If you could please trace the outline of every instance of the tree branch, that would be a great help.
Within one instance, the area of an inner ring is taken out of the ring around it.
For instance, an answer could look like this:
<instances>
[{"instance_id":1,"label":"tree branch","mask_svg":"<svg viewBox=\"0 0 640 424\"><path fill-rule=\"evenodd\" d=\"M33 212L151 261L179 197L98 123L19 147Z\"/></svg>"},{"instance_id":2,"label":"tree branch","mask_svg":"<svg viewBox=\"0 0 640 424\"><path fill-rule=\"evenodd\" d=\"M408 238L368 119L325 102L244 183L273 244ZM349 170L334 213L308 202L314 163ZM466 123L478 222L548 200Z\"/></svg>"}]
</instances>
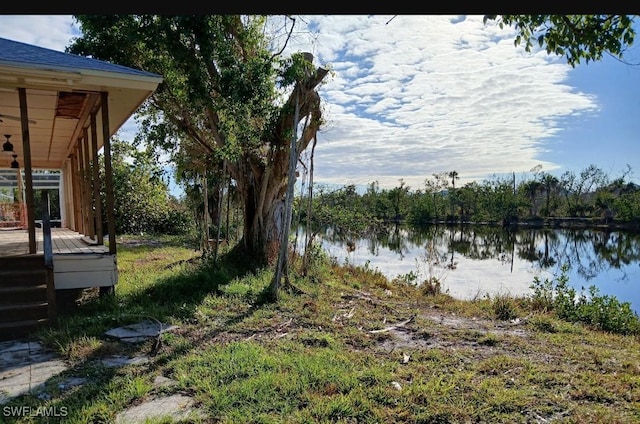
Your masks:
<instances>
[{"instance_id":1,"label":"tree branch","mask_svg":"<svg viewBox=\"0 0 640 424\"><path fill-rule=\"evenodd\" d=\"M274 58L282 54L282 53L286 47L290 39L295 26L295 18L290 17L292 16L286 15L287 18L292 20L294 22L293 23L285 41L281 49L270 57L270 62L272 62Z\"/></svg>"}]
</instances>

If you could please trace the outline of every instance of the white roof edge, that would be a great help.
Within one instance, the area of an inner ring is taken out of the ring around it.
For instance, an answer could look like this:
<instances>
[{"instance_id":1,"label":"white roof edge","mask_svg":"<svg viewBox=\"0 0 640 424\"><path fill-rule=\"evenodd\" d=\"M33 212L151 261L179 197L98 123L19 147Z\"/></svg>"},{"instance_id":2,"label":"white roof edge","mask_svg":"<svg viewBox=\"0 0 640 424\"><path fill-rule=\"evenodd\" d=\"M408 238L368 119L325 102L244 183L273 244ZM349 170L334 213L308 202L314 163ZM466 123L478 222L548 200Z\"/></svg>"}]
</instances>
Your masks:
<instances>
[{"instance_id":1,"label":"white roof edge","mask_svg":"<svg viewBox=\"0 0 640 424\"><path fill-rule=\"evenodd\" d=\"M101 71L89 69L58 66L45 65L23 62L18 62L4 61L0 60L0 68L16 68L21 70L26 69L35 70L40 73L52 73L50 74L64 73L77 76L88 75L116 79L125 79L138 81L155 82L159 84L164 78L158 75L143 75L135 73ZM146 71L138 71L142 72Z\"/></svg>"},{"instance_id":2,"label":"white roof edge","mask_svg":"<svg viewBox=\"0 0 640 424\"><path fill-rule=\"evenodd\" d=\"M141 75L122 73L115 73L102 71L90 70L82 70L81 73L83 75L87 75L104 78L120 79L124 79L140 81L160 83L165 79L161 76Z\"/></svg>"}]
</instances>

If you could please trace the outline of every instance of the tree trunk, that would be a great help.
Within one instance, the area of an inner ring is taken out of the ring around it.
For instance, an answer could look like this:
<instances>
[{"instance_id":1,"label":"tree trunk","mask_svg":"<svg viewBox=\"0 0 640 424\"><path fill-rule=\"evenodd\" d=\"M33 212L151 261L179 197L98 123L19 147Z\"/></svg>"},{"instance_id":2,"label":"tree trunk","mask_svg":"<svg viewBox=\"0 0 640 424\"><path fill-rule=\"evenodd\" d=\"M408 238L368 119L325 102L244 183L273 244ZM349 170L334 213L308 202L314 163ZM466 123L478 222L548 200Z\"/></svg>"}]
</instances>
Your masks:
<instances>
[{"instance_id":1,"label":"tree trunk","mask_svg":"<svg viewBox=\"0 0 640 424\"><path fill-rule=\"evenodd\" d=\"M296 103L294 123L297 125L293 128L293 135L291 138L291 142L289 154L289 164L287 174L287 187L284 205L284 216L280 241L279 254L274 277L270 285L269 290L271 299L277 301L279 298L280 282L283 275L285 276L285 281L288 282L288 257L289 253L288 244L289 229L291 225L291 221L295 181L296 180L295 171L299 157L296 151L297 131L297 126L299 111L299 104L298 97L296 94Z\"/></svg>"},{"instance_id":2,"label":"tree trunk","mask_svg":"<svg viewBox=\"0 0 640 424\"><path fill-rule=\"evenodd\" d=\"M299 82L282 110L273 139L269 140L270 150L266 161L261 157L246 154L242 160L228 164L227 169L238 184L238 190L244 205L244 234L240 246L244 247L247 258L257 266L273 265L278 257L284 217L284 198L287 188L291 147L291 131L304 119L308 121L296 142L296 164L300 155L314 138L322 122L322 114L319 95L315 90L329 71L323 68L316 68L315 72L308 75L306 80ZM296 113L296 100L294 92L300 94L299 113ZM312 62L312 55L308 60Z\"/></svg>"},{"instance_id":3,"label":"tree trunk","mask_svg":"<svg viewBox=\"0 0 640 424\"><path fill-rule=\"evenodd\" d=\"M279 249L279 240L282 229L283 212L283 201L275 196L264 200L262 208L265 212L261 214L258 213L260 206L256 200L255 187L249 185L247 192L240 191L244 206L244 220L245 224L244 229L243 238L240 243L244 248L248 260L259 267L273 264L277 258Z\"/></svg>"}]
</instances>

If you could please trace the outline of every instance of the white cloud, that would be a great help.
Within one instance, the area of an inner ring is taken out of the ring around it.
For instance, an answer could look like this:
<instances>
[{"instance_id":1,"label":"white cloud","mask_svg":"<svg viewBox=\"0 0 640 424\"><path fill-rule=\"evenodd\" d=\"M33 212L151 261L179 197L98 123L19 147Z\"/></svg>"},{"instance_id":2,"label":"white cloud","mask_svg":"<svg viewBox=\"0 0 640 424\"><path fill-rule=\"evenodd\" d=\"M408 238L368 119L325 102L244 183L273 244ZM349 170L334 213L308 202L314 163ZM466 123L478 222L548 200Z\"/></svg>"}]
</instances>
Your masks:
<instances>
[{"instance_id":1,"label":"white cloud","mask_svg":"<svg viewBox=\"0 0 640 424\"><path fill-rule=\"evenodd\" d=\"M59 51L64 51L65 47L70 43L72 37L78 35L78 28L71 15L2 15L0 18L0 37L30 44Z\"/></svg>"},{"instance_id":2,"label":"white cloud","mask_svg":"<svg viewBox=\"0 0 640 424\"><path fill-rule=\"evenodd\" d=\"M569 117L598 112L595 96L577 91L565 83L572 69L562 61L543 52L528 53L513 45L514 30L483 23L481 16L439 16L398 15L394 16L314 15L301 17L296 23L306 22L313 32L296 31L287 51L312 51L318 64L328 65L334 73L320 89L324 104L327 124L321 131L315 157L314 181L338 183L367 183L377 179L381 186L395 186L401 177L413 188L421 187L424 179L441 172L458 171L461 185L473 178L482 179L496 174L526 172L540 163L546 171L559 168L560 164L543 162L539 155L553 148L552 138L561 134L564 122ZM77 30L70 16L0 15L0 36L63 51ZM136 124L131 119L120 131L124 139L133 138Z\"/></svg>"},{"instance_id":3,"label":"white cloud","mask_svg":"<svg viewBox=\"0 0 640 424\"><path fill-rule=\"evenodd\" d=\"M494 174L527 171L540 163L549 171L560 165L541 161L538 156L547 149L546 142L561 131L560 121L566 116L597 111L595 99L564 84L571 68L556 58L538 53L529 54L513 45L514 32L510 29L500 30L496 25L484 25L481 16L465 17L398 15L389 22L390 16L313 16L304 18L318 30L312 38L317 63L330 65L335 74L321 89L322 98L329 106L325 112L328 124L321 132L316 150L316 181L334 182L378 180L382 186L396 186L400 177L414 188L421 187L424 179L435 173L457 170L463 183L471 178L488 178ZM291 50L306 50L310 45L290 45Z\"/></svg>"}]
</instances>

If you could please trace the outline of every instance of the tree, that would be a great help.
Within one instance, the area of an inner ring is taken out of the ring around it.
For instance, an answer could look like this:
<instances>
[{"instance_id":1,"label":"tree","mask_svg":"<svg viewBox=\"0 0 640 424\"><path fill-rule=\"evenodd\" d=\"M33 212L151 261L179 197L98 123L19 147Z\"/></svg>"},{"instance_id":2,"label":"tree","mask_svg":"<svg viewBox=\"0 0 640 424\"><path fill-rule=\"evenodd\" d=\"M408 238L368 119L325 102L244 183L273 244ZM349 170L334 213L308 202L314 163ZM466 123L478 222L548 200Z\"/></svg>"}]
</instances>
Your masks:
<instances>
[{"instance_id":1,"label":"tree","mask_svg":"<svg viewBox=\"0 0 640 424\"><path fill-rule=\"evenodd\" d=\"M536 200L539 193L543 191L544 187L543 183L535 179L523 183L521 187L524 195L530 203L530 208L529 212L531 216L536 216L537 214Z\"/></svg>"},{"instance_id":2,"label":"tree","mask_svg":"<svg viewBox=\"0 0 640 424\"><path fill-rule=\"evenodd\" d=\"M588 212L592 210L594 202L593 193L603 186L607 184L607 176L600 168L592 164L577 174L572 171L566 171L561 175L560 184L564 193L567 206L567 213L571 216L579 216L583 217Z\"/></svg>"},{"instance_id":3,"label":"tree","mask_svg":"<svg viewBox=\"0 0 640 424\"><path fill-rule=\"evenodd\" d=\"M496 21L501 29L505 25L515 27L517 34L514 41L515 47L524 43L526 52L530 52L535 44L546 49L547 53L565 57L568 64L574 67L584 59L586 63L600 60L605 53L624 61L624 53L634 42L635 32L632 26L635 15L484 15L484 22Z\"/></svg>"},{"instance_id":4,"label":"tree","mask_svg":"<svg viewBox=\"0 0 640 424\"><path fill-rule=\"evenodd\" d=\"M138 150L131 144L115 138L112 143L112 161L114 196L116 200L114 213L116 224L116 231L121 234L160 233L176 234L181 232L188 231L191 221L186 210L170 196L168 185L163 179L163 170L153 159L152 155L148 151ZM106 206L105 200L107 196L103 195L103 211ZM104 192L104 181L102 181L102 189ZM105 175L103 170L101 176Z\"/></svg>"},{"instance_id":5,"label":"tree","mask_svg":"<svg viewBox=\"0 0 640 424\"><path fill-rule=\"evenodd\" d=\"M476 215L478 211L478 202L479 184L475 180L464 185L462 188L458 189L457 198L460 209L460 215L462 220L466 220L473 219L474 215Z\"/></svg>"},{"instance_id":6,"label":"tree","mask_svg":"<svg viewBox=\"0 0 640 424\"><path fill-rule=\"evenodd\" d=\"M295 143L297 157L304 151L323 123L320 97L316 89L329 73L328 69L313 66L311 55L297 53L287 58L281 57L282 49L274 53L269 49L270 41L265 34L267 18L262 16L216 15L176 16L138 15L75 15L83 34L73 40L67 51L161 74L165 80L139 112L145 140L168 151L189 147L192 159L213 158L222 160L228 172L235 181L244 206L244 233L240 245L258 266L272 261L277 253L283 222L279 207L286 191L291 138L299 124L305 122ZM299 113L295 114L296 96L299 100ZM292 19L290 34L295 23Z\"/></svg>"},{"instance_id":7,"label":"tree","mask_svg":"<svg viewBox=\"0 0 640 424\"><path fill-rule=\"evenodd\" d=\"M432 193L435 216L436 220L441 218L440 212L445 210L446 206L444 203L442 192L448 189L448 175L446 172L440 173L432 174L434 180L426 179L425 182L425 187L426 193Z\"/></svg>"},{"instance_id":8,"label":"tree","mask_svg":"<svg viewBox=\"0 0 640 424\"><path fill-rule=\"evenodd\" d=\"M452 187L453 190L455 190L455 181L459 179L459 175L457 171L453 170L448 173L448 175L451 179Z\"/></svg>"},{"instance_id":9,"label":"tree","mask_svg":"<svg viewBox=\"0 0 640 424\"><path fill-rule=\"evenodd\" d=\"M197 166L192 159L191 160L182 148L178 155L174 156L175 174L176 182L181 183L185 188L184 200L191 210L200 231L200 244L204 249L208 249L208 240L213 235L210 231L212 226L216 231L220 228L220 207L222 190L225 183L223 172L222 160L214 161ZM226 231L223 237L228 238Z\"/></svg>"},{"instance_id":10,"label":"tree","mask_svg":"<svg viewBox=\"0 0 640 424\"><path fill-rule=\"evenodd\" d=\"M455 211L457 200L457 192L455 186L455 180L459 179L459 175L457 171L453 170L447 174L450 179L451 177L452 188L451 193L448 193L448 197L450 202L450 211L452 219L455 215Z\"/></svg>"},{"instance_id":11,"label":"tree","mask_svg":"<svg viewBox=\"0 0 640 424\"><path fill-rule=\"evenodd\" d=\"M553 210L551 206L551 202L552 194L556 193L558 189L560 182L558 178L548 173L543 173L540 178L541 183L545 194L545 214L548 218L551 215Z\"/></svg>"},{"instance_id":12,"label":"tree","mask_svg":"<svg viewBox=\"0 0 640 424\"><path fill-rule=\"evenodd\" d=\"M405 204L407 196L409 192L409 188L406 184L402 177L399 181L400 185L391 189L388 193L389 199L393 206L394 216L393 218L394 222L401 222L404 218L404 212L406 208Z\"/></svg>"}]
</instances>

